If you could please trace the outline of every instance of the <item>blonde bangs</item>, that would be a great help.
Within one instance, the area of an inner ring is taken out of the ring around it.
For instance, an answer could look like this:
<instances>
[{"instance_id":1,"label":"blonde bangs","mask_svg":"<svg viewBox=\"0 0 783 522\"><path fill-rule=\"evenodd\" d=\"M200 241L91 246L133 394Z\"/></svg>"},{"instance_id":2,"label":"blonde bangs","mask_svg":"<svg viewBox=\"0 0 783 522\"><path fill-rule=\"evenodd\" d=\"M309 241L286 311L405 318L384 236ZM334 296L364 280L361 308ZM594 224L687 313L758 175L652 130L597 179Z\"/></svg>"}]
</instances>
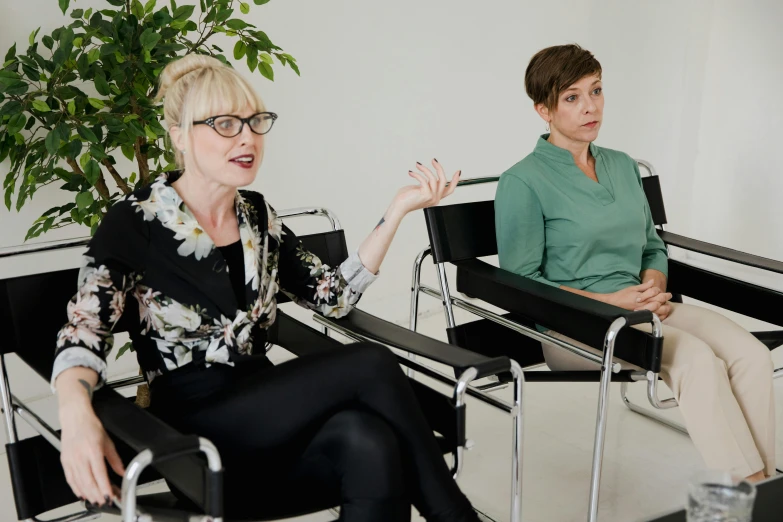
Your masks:
<instances>
[{"instance_id":1,"label":"blonde bangs","mask_svg":"<svg viewBox=\"0 0 783 522\"><path fill-rule=\"evenodd\" d=\"M260 97L247 80L236 71L213 57L202 55L191 54L169 63L164 69L160 78L160 86L156 99L164 101L164 118L169 127L178 126L184 139L188 141L193 126L192 121L201 121L213 116L229 114L240 115L249 109L255 112L266 112L265 107ZM184 168L184 159L181 151L174 149L176 161L179 168Z\"/></svg>"}]
</instances>

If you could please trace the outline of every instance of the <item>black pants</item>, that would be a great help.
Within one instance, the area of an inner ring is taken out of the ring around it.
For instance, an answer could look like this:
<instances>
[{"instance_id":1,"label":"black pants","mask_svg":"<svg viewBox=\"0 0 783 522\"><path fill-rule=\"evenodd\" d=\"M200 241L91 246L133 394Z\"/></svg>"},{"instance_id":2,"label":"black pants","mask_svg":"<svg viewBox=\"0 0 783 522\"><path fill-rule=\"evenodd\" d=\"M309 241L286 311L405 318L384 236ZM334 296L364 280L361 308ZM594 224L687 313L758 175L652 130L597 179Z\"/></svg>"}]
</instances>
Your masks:
<instances>
[{"instance_id":1,"label":"black pants","mask_svg":"<svg viewBox=\"0 0 783 522\"><path fill-rule=\"evenodd\" d=\"M348 522L409 521L411 503L429 521L478 521L468 501L454 482L405 375L388 349L374 344L352 344L335 351L299 358L273 367L265 358L256 362L238 362L235 368L215 365L208 369L183 369L157 378L152 385L151 410L181 431L209 438L219 449L225 468L224 498L227 516L248 517L293 515L341 504L341 521Z\"/></svg>"}]
</instances>

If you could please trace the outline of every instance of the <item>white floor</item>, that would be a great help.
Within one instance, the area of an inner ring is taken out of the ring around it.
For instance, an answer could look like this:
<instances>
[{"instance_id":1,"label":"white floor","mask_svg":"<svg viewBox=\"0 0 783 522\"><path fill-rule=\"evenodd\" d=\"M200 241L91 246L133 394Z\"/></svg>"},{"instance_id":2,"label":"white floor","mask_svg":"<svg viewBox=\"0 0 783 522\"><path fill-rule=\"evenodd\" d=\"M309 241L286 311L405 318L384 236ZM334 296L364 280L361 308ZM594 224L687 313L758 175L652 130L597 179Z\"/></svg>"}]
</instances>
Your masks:
<instances>
[{"instance_id":1,"label":"white floor","mask_svg":"<svg viewBox=\"0 0 783 522\"><path fill-rule=\"evenodd\" d=\"M525 422L523 520L530 522L580 522L585 521L597 400L597 384L534 383L525 387ZM627 410L619 399L619 383L612 386L600 502L600 520L618 522L643 521L683 506L688 479L703 466L694 447L686 436ZM476 506L497 520L508 521L511 437L509 416L469 398L468 415L468 437L476 442L474 448L466 454L465 467L459 482ZM16 516L5 457L0 454L0 521L16 520ZM444 318L438 314L420 320L419 331L437 338L445 339ZM644 384L631 385L631 397L644 405ZM36 410L53 422L51 403L44 399ZM318 522L334 519L326 513L295 519L299 522ZM75 511L75 506L69 506L41 518L49 518ZM503 398L510 399L510 389L494 392ZM776 384L780 397L783 381ZM782 418L780 410L782 401L778 400L778 417ZM779 444L778 459L783 455Z\"/></svg>"}]
</instances>

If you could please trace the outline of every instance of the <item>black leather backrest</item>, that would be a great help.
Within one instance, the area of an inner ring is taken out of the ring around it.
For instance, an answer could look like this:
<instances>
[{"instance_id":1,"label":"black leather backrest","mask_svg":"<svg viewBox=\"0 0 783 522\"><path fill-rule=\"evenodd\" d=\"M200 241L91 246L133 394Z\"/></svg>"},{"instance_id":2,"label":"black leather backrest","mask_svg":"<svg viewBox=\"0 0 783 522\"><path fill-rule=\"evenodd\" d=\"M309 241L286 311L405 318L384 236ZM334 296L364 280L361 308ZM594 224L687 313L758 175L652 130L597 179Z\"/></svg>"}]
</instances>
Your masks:
<instances>
[{"instance_id":1,"label":"black leather backrest","mask_svg":"<svg viewBox=\"0 0 783 522\"><path fill-rule=\"evenodd\" d=\"M451 262L498 254L495 233L494 200L486 201L426 208L424 211L433 259L436 263Z\"/></svg>"},{"instance_id":2,"label":"black leather backrest","mask_svg":"<svg viewBox=\"0 0 783 522\"><path fill-rule=\"evenodd\" d=\"M331 267L338 267L348 256L348 252L345 238L343 230L337 230L320 233L298 236L302 242L304 248L317 256L323 264L329 265ZM291 300L282 293L278 293L276 298L279 305L290 301Z\"/></svg>"},{"instance_id":3,"label":"black leather backrest","mask_svg":"<svg viewBox=\"0 0 783 522\"><path fill-rule=\"evenodd\" d=\"M646 195L651 212L653 221L655 225L665 225L667 221L664 202L660 182L660 178L657 176L642 177L642 183L644 191Z\"/></svg>"},{"instance_id":4,"label":"black leather backrest","mask_svg":"<svg viewBox=\"0 0 783 522\"><path fill-rule=\"evenodd\" d=\"M0 316L0 329L4 334L0 344L0 348L4 353L15 352L41 375L48 379L53 363L57 333L67 321L67 304L77 291L78 268L5 279L0 282L0 307L3 312Z\"/></svg>"}]
</instances>

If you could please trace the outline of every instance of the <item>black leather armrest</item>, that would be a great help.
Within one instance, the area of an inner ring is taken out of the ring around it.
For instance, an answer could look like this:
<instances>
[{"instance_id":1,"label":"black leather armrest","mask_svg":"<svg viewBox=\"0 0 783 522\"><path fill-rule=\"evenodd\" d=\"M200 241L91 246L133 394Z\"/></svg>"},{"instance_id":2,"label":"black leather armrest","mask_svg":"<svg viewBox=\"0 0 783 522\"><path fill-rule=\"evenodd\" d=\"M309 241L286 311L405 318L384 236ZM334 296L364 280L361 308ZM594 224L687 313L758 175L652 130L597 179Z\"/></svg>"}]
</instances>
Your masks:
<instances>
[{"instance_id":1,"label":"black leather armrest","mask_svg":"<svg viewBox=\"0 0 783 522\"><path fill-rule=\"evenodd\" d=\"M451 367L460 370L475 366L481 377L510 370L510 363L507 358L502 357L494 359L433 339L354 308L346 317L339 319L325 318L326 320L377 342L394 347Z\"/></svg>"},{"instance_id":2,"label":"black leather armrest","mask_svg":"<svg viewBox=\"0 0 783 522\"><path fill-rule=\"evenodd\" d=\"M195 440L193 436L184 435L108 387L104 387L96 392L93 401L94 410L108 433L114 438L129 446L136 454L147 449L153 450L153 456L161 456L168 450L182 451L192 449ZM207 490L208 470L206 462L193 455L185 455L175 460L164 459L153 463L156 470L165 478L170 481L199 507L208 511L210 501L206 494Z\"/></svg>"},{"instance_id":3,"label":"black leather armrest","mask_svg":"<svg viewBox=\"0 0 783 522\"><path fill-rule=\"evenodd\" d=\"M601 350L606 333L613 320L623 317L627 326L652 322L652 314L648 311L635 312L626 310L591 299L520 276L476 259L453 262L457 267L457 289L505 310L525 317L539 324ZM615 346L615 355L626 361L656 372L660 370L661 342L655 340L651 335L637 329L623 328Z\"/></svg>"},{"instance_id":4,"label":"black leather armrest","mask_svg":"<svg viewBox=\"0 0 783 522\"><path fill-rule=\"evenodd\" d=\"M659 231L658 233L662 240L668 245L674 246L713 257L723 259L740 264L757 268L777 273L783 274L783 262L778 261L754 255L690 238L667 231Z\"/></svg>"}]
</instances>

